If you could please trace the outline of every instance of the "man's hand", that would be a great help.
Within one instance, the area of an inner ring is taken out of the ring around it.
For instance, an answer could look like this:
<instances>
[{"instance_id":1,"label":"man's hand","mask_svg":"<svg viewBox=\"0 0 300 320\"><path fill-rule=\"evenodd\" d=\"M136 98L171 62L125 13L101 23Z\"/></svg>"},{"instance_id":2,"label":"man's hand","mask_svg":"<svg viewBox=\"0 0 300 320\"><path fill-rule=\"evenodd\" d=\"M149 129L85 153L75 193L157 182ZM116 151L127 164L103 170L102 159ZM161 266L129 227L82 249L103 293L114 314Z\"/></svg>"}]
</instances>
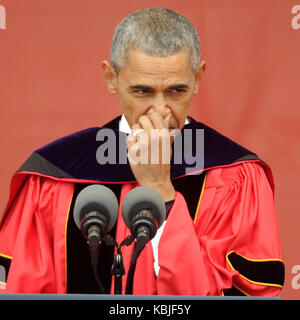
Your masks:
<instances>
[{"instance_id":1,"label":"man's hand","mask_svg":"<svg viewBox=\"0 0 300 320\"><path fill-rule=\"evenodd\" d=\"M132 124L132 134L128 136L127 140L128 154L128 159L134 175L138 183L142 186L147 186L152 188L160 194L165 202L175 199L175 191L170 178L170 166L172 137L170 137L169 128L169 121L171 114L170 114L163 119L161 115L157 112L153 111L152 113L140 117L138 123Z\"/></svg>"}]
</instances>

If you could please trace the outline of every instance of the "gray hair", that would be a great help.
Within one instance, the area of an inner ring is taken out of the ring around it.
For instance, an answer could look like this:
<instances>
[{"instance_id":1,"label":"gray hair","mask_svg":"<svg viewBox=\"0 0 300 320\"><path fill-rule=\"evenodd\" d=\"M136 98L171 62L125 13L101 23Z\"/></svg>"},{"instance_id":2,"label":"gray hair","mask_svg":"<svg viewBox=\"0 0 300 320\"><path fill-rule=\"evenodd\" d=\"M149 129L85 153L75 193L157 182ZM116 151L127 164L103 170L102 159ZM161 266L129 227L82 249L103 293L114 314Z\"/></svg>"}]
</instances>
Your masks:
<instances>
[{"instance_id":1,"label":"gray hair","mask_svg":"<svg viewBox=\"0 0 300 320\"><path fill-rule=\"evenodd\" d=\"M165 57L175 54L186 49L190 50L191 65L194 70L197 70L200 62L200 46L198 34L191 22L180 14L172 10L160 7L154 7L138 11L131 14L121 21L116 28L113 38L110 57L112 66L116 72L125 65L128 50L131 48L140 50L145 53L152 56Z\"/></svg>"}]
</instances>

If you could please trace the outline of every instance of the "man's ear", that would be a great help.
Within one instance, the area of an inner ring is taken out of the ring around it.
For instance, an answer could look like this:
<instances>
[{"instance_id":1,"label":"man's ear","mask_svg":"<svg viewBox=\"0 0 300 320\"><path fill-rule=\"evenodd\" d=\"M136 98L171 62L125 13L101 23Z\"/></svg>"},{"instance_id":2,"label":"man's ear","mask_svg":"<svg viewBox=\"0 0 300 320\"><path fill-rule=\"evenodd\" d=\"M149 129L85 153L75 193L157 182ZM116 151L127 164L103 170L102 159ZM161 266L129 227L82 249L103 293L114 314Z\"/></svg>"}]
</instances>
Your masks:
<instances>
[{"instance_id":1,"label":"man's ear","mask_svg":"<svg viewBox=\"0 0 300 320\"><path fill-rule=\"evenodd\" d=\"M117 75L115 71L111 65L107 60L104 60L102 63L102 68L104 72L104 76L108 89L111 94L115 94L118 93L117 79Z\"/></svg>"},{"instance_id":2,"label":"man's ear","mask_svg":"<svg viewBox=\"0 0 300 320\"><path fill-rule=\"evenodd\" d=\"M206 69L206 62L204 61L202 61L199 66L197 70L195 75L196 77L196 82L195 87L193 93L195 96L198 93L201 80L202 80L204 73Z\"/></svg>"}]
</instances>

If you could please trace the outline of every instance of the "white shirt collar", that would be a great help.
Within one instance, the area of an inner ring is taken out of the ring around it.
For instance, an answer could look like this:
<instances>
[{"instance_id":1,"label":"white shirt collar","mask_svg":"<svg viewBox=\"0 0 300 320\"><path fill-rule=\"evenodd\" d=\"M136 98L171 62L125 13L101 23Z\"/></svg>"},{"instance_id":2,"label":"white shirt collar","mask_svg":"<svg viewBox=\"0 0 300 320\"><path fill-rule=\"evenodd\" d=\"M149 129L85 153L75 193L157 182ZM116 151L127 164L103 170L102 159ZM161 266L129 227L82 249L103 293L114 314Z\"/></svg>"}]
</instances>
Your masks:
<instances>
[{"instance_id":1,"label":"white shirt collar","mask_svg":"<svg viewBox=\"0 0 300 320\"><path fill-rule=\"evenodd\" d=\"M132 132L130 127L124 115L125 114L122 114L121 119L119 122L119 131L127 134L131 134L131 132ZM189 123L189 122L186 118L185 123L185 125Z\"/></svg>"},{"instance_id":2,"label":"white shirt collar","mask_svg":"<svg viewBox=\"0 0 300 320\"><path fill-rule=\"evenodd\" d=\"M119 122L119 131L127 134L131 134L131 129L124 115L125 114L122 114L121 119Z\"/></svg>"}]
</instances>

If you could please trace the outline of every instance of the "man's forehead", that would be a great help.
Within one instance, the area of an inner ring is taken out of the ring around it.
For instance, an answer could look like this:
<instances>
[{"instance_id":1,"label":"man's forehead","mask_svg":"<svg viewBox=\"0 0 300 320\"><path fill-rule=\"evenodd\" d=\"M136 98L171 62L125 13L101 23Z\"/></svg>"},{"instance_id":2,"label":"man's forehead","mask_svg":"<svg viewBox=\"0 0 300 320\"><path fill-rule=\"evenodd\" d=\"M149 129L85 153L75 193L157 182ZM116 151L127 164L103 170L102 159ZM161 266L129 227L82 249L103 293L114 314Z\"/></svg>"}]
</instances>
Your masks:
<instances>
[{"instance_id":1,"label":"man's forehead","mask_svg":"<svg viewBox=\"0 0 300 320\"><path fill-rule=\"evenodd\" d=\"M127 54L126 65L121 69L134 69L134 71L147 72L152 73L159 70L163 71L176 72L182 72L189 71L192 67L190 59L190 52L187 50L183 50L175 54L164 57L150 55L141 51L137 49L129 49Z\"/></svg>"},{"instance_id":2,"label":"man's forehead","mask_svg":"<svg viewBox=\"0 0 300 320\"><path fill-rule=\"evenodd\" d=\"M166 81L175 84L175 83L179 84L180 83L184 84L193 73L192 67L190 61L189 53L185 51L180 52L171 56L163 57L150 56L140 51L131 49L129 53L128 58L124 67L120 69L119 75L125 77L130 86L146 84L151 85L151 82Z\"/></svg>"}]
</instances>

